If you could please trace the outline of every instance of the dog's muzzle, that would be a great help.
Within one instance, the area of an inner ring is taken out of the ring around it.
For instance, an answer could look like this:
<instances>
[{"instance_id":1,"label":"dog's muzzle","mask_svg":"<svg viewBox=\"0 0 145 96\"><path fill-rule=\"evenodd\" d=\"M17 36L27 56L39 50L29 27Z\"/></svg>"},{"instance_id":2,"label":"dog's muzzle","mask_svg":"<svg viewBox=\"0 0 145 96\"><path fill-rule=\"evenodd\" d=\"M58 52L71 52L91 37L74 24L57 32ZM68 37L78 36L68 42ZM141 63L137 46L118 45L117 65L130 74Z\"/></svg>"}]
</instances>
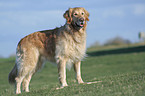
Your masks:
<instances>
[{"instance_id":1,"label":"dog's muzzle","mask_svg":"<svg viewBox=\"0 0 145 96\"><path fill-rule=\"evenodd\" d=\"M84 27L85 20L83 19L85 18L79 18L77 23L76 21L77 28L78 27Z\"/></svg>"}]
</instances>

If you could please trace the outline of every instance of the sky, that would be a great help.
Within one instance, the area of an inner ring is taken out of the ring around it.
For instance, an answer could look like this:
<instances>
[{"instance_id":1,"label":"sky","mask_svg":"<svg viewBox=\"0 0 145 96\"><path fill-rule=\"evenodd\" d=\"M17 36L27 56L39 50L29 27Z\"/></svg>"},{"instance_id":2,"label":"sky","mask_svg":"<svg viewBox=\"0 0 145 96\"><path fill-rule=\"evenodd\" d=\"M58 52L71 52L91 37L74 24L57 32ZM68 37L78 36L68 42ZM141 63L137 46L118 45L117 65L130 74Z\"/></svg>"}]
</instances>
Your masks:
<instances>
[{"instance_id":1,"label":"sky","mask_svg":"<svg viewBox=\"0 0 145 96\"><path fill-rule=\"evenodd\" d=\"M105 43L108 40L115 37L121 37L125 39L127 39L134 43L139 41L138 36L139 31L145 32L145 0L0 0L0 56L7 57L8 57L12 54L15 54L16 48L17 45L21 38L22 38L31 33L38 31L52 29L64 25L66 21L63 17L63 13L69 8L78 7L84 7L90 14L88 25L87 28L87 47L91 46L93 44L97 41L101 44Z\"/></svg>"}]
</instances>

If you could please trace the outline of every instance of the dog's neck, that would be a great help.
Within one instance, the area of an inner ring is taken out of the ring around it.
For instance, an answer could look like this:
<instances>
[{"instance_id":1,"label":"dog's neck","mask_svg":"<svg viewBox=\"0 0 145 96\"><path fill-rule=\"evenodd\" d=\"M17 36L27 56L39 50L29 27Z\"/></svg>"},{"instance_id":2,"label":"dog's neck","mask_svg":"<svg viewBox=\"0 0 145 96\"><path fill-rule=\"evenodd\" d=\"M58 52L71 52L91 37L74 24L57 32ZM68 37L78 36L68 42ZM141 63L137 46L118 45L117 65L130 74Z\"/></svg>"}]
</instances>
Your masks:
<instances>
[{"instance_id":1,"label":"dog's neck","mask_svg":"<svg viewBox=\"0 0 145 96\"><path fill-rule=\"evenodd\" d=\"M67 32L71 33L69 34L80 33L81 34L82 32L82 34L86 33L86 23L85 26L82 28L76 28L73 24L69 24L67 23L63 26L66 28Z\"/></svg>"},{"instance_id":2,"label":"dog's neck","mask_svg":"<svg viewBox=\"0 0 145 96\"><path fill-rule=\"evenodd\" d=\"M78 44L86 42L85 39L86 41L86 32L85 28L83 29L82 27L80 30L76 30L72 29L74 27L70 26L71 25L66 23L63 28L65 28L65 32L66 32L71 35L72 35L72 39L73 38L75 42L80 43Z\"/></svg>"}]
</instances>

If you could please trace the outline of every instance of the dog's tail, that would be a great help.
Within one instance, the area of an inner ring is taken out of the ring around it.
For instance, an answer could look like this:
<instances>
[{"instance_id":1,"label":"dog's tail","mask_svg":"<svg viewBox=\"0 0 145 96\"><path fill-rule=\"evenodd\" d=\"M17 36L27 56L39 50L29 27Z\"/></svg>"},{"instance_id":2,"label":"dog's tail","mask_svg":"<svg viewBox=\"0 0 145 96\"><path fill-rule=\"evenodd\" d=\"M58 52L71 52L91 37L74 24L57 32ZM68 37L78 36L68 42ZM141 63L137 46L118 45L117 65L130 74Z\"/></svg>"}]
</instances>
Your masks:
<instances>
[{"instance_id":1,"label":"dog's tail","mask_svg":"<svg viewBox=\"0 0 145 96\"><path fill-rule=\"evenodd\" d=\"M9 74L8 79L8 80L10 84L14 84L15 83L15 79L17 75L17 65L15 63L15 65Z\"/></svg>"}]
</instances>

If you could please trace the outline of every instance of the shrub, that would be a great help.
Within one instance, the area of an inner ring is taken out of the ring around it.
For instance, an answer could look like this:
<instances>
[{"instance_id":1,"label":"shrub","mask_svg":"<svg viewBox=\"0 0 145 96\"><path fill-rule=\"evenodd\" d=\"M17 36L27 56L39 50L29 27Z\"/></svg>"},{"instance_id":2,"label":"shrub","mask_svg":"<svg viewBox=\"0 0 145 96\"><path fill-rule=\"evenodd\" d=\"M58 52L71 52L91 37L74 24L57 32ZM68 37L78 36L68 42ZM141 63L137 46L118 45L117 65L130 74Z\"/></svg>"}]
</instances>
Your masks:
<instances>
[{"instance_id":1,"label":"shrub","mask_svg":"<svg viewBox=\"0 0 145 96\"><path fill-rule=\"evenodd\" d=\"M109 45L120 45L127 44L131 44L131 41L126 39L124 39L120 37L115 37L115 38L108 40L107 41L104 45L106 46Z\"/></svg>"}]
</instances>

